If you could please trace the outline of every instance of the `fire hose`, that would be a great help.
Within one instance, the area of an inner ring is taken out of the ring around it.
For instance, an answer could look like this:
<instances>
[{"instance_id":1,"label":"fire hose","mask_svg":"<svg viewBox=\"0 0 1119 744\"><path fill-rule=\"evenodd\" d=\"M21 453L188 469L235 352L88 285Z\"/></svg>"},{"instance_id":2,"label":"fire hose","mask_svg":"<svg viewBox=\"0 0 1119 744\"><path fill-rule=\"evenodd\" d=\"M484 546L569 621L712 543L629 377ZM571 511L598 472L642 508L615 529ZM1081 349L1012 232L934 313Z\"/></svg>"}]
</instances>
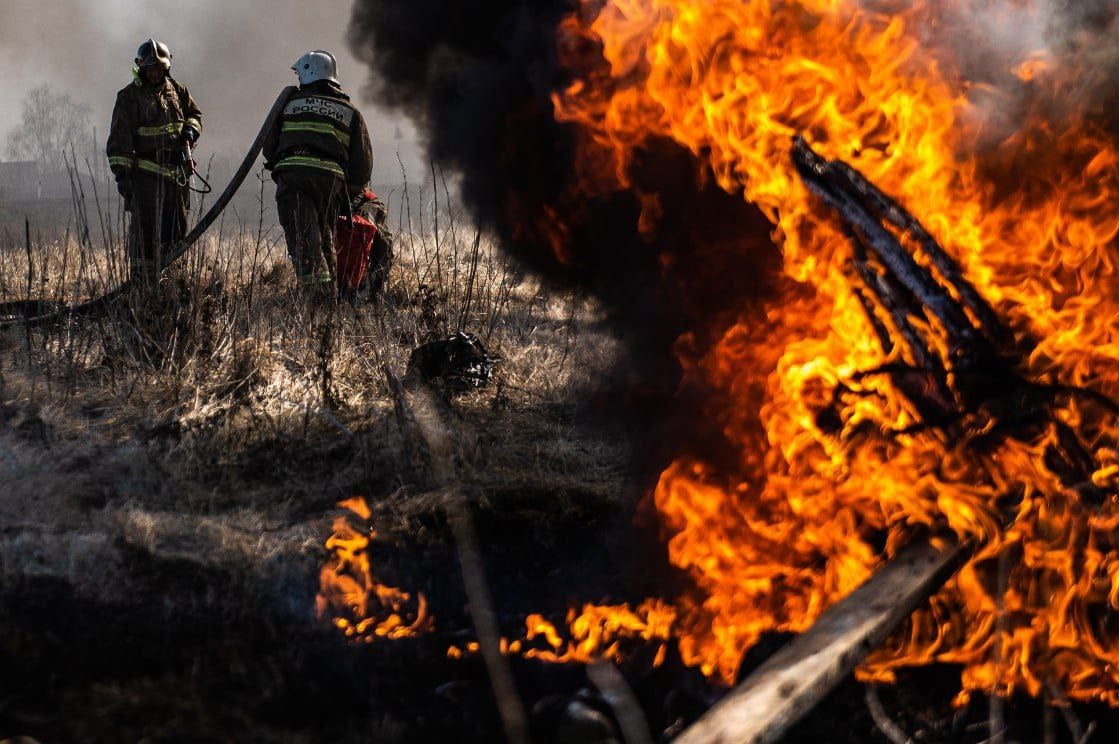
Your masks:
<instances>
[{"instance_id":1,"label":"fire hose","mask_svg":"<svg viewBox=\"0 0 1119 744\"><path fill-rule=\"evenodd\" d=\"M174 243L170 251L163 257L161 271L165 271L194 245L223 212L248 175L261 151L266 138L276 125L286 104L296 90L296 86L288 86L283 89L273 105L245 157L223 192L187 235ZM130 278L106 294L74 305L62 305L29 299L0 303L0 330L18 325L38 326L65 318L84 317L107 309L116 301L127 294L134 284Z\"/></svg>"}]
</instances>

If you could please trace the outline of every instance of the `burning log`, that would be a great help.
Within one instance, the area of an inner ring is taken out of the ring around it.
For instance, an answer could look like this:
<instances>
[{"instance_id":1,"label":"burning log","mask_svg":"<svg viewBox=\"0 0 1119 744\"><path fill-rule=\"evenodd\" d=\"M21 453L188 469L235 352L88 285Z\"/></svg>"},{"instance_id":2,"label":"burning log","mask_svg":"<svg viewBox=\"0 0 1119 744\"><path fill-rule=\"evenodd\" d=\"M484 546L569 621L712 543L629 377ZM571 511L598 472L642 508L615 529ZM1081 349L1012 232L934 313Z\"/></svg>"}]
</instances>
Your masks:
<instances>
[{"instance_id":1,"label":"burning log","mask_svg":"<svg viewBox=\"0 0 1119 744\"><path fill-rule=\"evenodd\" d=\"M794 160L799 171L816 193L821 194L811 184L805 173L813 170L822 174L826 172L829 178L847 194L857 198L861 207L871 213L879 220L893 226L914 240L925 256L957 295L960 302L977 319L981 331L991 340L997 342L1006 341L1008 333L992 307L964 277L960 267L926 230L922 224L895 201L875 186L864 176L845 162L826 163L816 155L802 138L797 138L794 145Z\"/></svg>"},{"instance_id":2,"label":"burning log","mask_svg":"<svg viewBox=\"0 0 1119 744\"><path fill-rule=\"evenodd\" d=\"M940 427L951 437L998 438L1032 442L1051 430L1053 439L1047 445L1047 463L1066 487L1078 490L1089 502L1100 503L1104 495L1091 481L1098 464L1079 435L1055 414L1061 398L1077 398L1101 407L1113 415L1119 415L1119 404L1092 390L1033 382L1018 371L1026 366L1011 342L1012 336L993 309L963 275L962 269L914 217L847 163L825 160L798 136L792 150L793 161L806 186L839 214L852 247L852 272L868 293L853 286L885 353L890 355L898 344L888 335L891 324L908 351L913 367L895 364L860 374L864 376L888 372L895 385L912 404L926 427ZM933 319L943 330L948 359L937 358L938 338L924 339L912 319ZM908 237L937 272L943 284L906 249Z\"/></svg>"},{"instance_id":3,"label":"burning log","mask_svg":"<svg viewBox=\"0 0 1119 744\"><path fill-rule=\"evenodd\" d=\"M824 160L801 138L795 140L792 159L806 186L838 214L853 249L848 275L873 331L887 356L904 347L913 366L895 362L860 375L886 374L919 414L923 428L940 428L948 439L966 438L974 444L1011 439L1034 444L1045 437L1046 464L1064 485L1091 503L1100 503L1104 495L1091 479L1099 464L1080 434L1058 416L1061 399L1079 398L1119 416L1117 403L1095 391L1033 382L1018 371L1026 367L1011 344L1012 336L991 307L964 277L961 269L915 218L846 163ZM804 716L966 562L979 547L976 540L938 548L927 542L908 548L854 592L822 614L813 627L776 654L680 737L680 742L774 742ZM932 320L943 332L921 331L914 319ZM925 268L907 246L914 244L933 269ZM838 412L820 420L840 421ZM837 403L844 391L842 383L835 393ZM936 355L943 347L947 358Z\"/></svg>"},{"instance_id":4,"label":"burning log","mask_svg":"<svg viewBox=\"0 0 1119 744\"><path fill-rule=\"evenodd\" d=\"M934 279L903 246L901 242L882 222L920 226L918 222L906 214L895 204L893 210L883 206L892 202L867 180L846 164L829 162L817 154L802 138L797 138L793 150L793 160L798 172L809 189L840 214L852 232L858 236L897 281L909 291L935 318L956 343L974 353L982 353L985 360L994 355L990 340L975 329L961 304ZM943 263L952 265L948 274L965 286L958 269L938 245L933 252L922 242L925 253L939 253ZM978 296L974 289L963 294ZM928 243L935 245L930 236Z\"/></svg>"},{"instance_id":5,"label":"burning log","mask_svg":"<svg viewBox=\"0 0 1119 744\"><path fill-rule=\"evenodd\" d=\"M777 741L813 708L875 648L885 640L921 603L938 590L962 565L971 554L971 545L952 544L941 549L927 542L908 548L842 601L825 612L812 627L774 655L676 740L680 744L696 744L712 742L738 742L756 744Z\"/></svg>"},{"instance_id":6,"label":"burning log","mask_svg":"<svg viewBox=\"0 0 1119 744\"><path fill-rule=\"evenodd\" d=\"M946 369L941 361L925 343L911 321L915 309L912 298L891 276L879 274L871 268L865 245L853 230L847 230L854 249L854 270L858 278L872 294L905 343L914 362L914 370L921 370L920 379L914 381L912 375L894 374L894 382L916 406L925 421L945 421L952 417L952 394L948 386ZM856 287L853 287L884 351L888 354L897 346L889 334L889 326L877 315L875 303ZM921 384L928 381L932 384Z\"/></svg>"}]
</instances>

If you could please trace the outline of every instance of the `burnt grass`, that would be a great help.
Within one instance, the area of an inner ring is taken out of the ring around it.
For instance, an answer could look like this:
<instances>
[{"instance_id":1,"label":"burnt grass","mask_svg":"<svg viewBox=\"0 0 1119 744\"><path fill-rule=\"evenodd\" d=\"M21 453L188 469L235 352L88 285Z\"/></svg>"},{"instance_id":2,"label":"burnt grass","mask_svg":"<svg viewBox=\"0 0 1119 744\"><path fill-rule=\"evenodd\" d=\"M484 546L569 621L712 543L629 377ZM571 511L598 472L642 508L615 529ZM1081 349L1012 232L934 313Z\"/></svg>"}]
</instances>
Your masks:
<instances>
[{"instance_id":1,"label":"burnt grass","mask_svg":"<svg viewBox=\"0 0 1119 744\"><path fill-rule=\"evenodd\" d=\"M80 595L68 581L33 578L0 593L0 731L34 736L41 741L492 741L500 739L500 727L484 668L479 659L447 660L446 645L472 639L454 553L437 516L431 516L424 538L377 549L381 576L403 586L423 588L443 629L422 638L355 646L312 619L318 563L285 567L287 581L252 587L231 571L200 567L196 562L120 545L131 601L102 602ZM525 612L550 608L557 618L577 587L580 593L623 586L618 557L602 547L618 540L621 514L587 514L542 531L539 508L478 520L491 586L505 629L515 633ZM885 704L903 729L924 732L921 741L984 741L985 700L957 712L949 704L959 673L951 668L935 668L904 676L902 685L882 691ZM662 669L652 672L639 651L624 667L655 731L676 731L702 713L719 692L673 659ZM593 689L581 668L553 666L513 659L512 664L522 699L534 711L535 741L558 741L555 707ZM790 741L885 742L865 709L862 686L849 679L786 739ZM1045 712L1035 701L1013 701L1008 716L1010 741L1040 741ZM1107 711L1077 706L1081 719L1106 722ZM758 663L784 639L753 654ZM1068 741L1061 727L1054 741Z\"/></svg>"}]
</instances>

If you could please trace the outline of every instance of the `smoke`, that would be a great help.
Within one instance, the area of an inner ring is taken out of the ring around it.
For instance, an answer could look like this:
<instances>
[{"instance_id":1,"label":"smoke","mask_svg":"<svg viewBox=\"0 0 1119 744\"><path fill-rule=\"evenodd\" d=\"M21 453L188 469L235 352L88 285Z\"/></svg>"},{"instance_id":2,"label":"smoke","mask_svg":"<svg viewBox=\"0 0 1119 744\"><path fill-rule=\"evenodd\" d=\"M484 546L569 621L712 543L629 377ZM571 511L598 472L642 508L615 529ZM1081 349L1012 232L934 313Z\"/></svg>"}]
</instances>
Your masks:
<instances>
[{"instance_id":1,"label":"smoke","mask_svg":"<svg viewBox=\"0 0 1119 744\"><path fill-rule=\"evenodd\" d=\"M579 199L564 198L579 182L576 133L556 121L550 96L570 83L558 58L557 25L566 12L593 12L604 3L555 0L502 0L469 4L448 0L355 0L350 36L352 50L371 70L368 92L375 100L404 113L419 124L431 157L462 175L462 195L481 225L498 233L512 252L540 271L593 288L611 311L613 322L635 349L643 380L670 391L678 379L670 350L682 332L691 332L687 342L701 350L733 322L751 323L751 315L779 288L779 259L769 237L770 225L738 195L718 189L694 157L668 142L649 142L627 176L634 189L620 193L582 193ZM852 0L875 12L916 12L927 51L941 56L945 69L969 89L976 146L994 145L1016 132L1034 106L1052 105L1069 114L1087 109L1110 117L1116 59L1115 0L953 0ZM641 237L634 228L643 212L639 193L660 195L657 234L651 239ZM592 70L597 49L562 49L565 63L575 58ZM651 405L650 416L670 427L678 424L661 406ZM709 457L718 440L695 443ZM555 259L554 245L560 245L566 261Z\"/></svg>"},{"instance_id":2,"label":"smoke","mask_svg":"<svg viewBox=\"0 0 1119 744\"><path fill-rule=\"evenodd\" d=\"M376 100L405 113L420 125L431 157L461 175L461 196L481 226L497 234L511 253L554 281L578 283L602 299L614 327L628 343L631 364L619 365L614 378L622 395L611 396L610 403L622 403L635 429L646 434L640 452L651 472L660 472L664 456L679 453L679 439L694 429L694 411L674 395L681 375L672 345L688 329L719 335L723 328L771 292L780 265L766 219L740 196L718 188L691 153L668 141L648 142L628 175L636 188L619 192L582 193L576 128L556 121L551 96L570 82L557 50L557 24L574 6L564 0L495 0L485 3L461 3L454 0L355 0L350 38L353 52L370 66L369 94ZM659 194L661 208L655 236L641 236L636 229L644 206L638 193ZM564 62L584 54L589 65L601 63L598 49L563 48Z\"/></svg>"},{"instance_id":3,"label":"smoke","mask_svg":"<svg viewBox=\"0 0 1119 744\"><path fill-rule=\"evenodd\" d=\"M562 222L569 261L565 272L595 284L605 271L611 286L597 288L623 308L634 299L628 292L654 279L666 251L688 254L689 248L671 244L683 228L678 206L690 198L681 192L695 189L695 167L682 177L671 144L651 144L642 173L629 176L670 184L662 192L663 220L655 249L628 235L640 210L633 195L591 196L575 206L560 199L572 183L577 148L571 130L555 121L549 95L569 83L557 58L557 25L563 15L575 11L593 13L605 3L564 0L501 0L467 5L446 0L355 0L350 37L353 52L371 69L370 95L379 102L402 111L419 124L433 159L462 173L464 196L483 225L500 232L519 254L538 267L556 269L546 227ZM973 146L982 148L1006 141L1038 107L1046 107L1046 118L1090 115L1110 126L1119 120L1113 101L1115 77L1119 72L1118 0L851 0L870 12L912 14L927 54L936 56L969 94ZM676 174L676 182L661 178L666 171Z\"/></svg>"},{"instance_id":4,"label":"smoke","mask_svg":"<svg viewBox=\"0 0 1119 744\"><path fill-rule=\"evenodd\" d=\"M366 90L375 101L405 113L420 126L430 157L462 175L462 195L483 227L498 231L523 259L544 270L592 283L606 275L612 286L597 288L610 299L633 299L628 293L661 270L658 249L674 242L666 236L691 229L720 230L709 221L702 229L681 218L684 209L667 209L655 247L633 235L642 206L634 194L589 195L565 214L546 216L547 210L560 204L577 177L574 168L577 143L573 127L556 122L550 95L569 82L556 54L556 26L573 5L569 0L498 0L483 4L463 4L448 0L355 0L350 36L352 51L370 66L371 77ZM719 191L699 180L694 161L671 143L649 143L649 157L632 176L682 206ZM555 259L547 229L559 225L574 232L565 235L566 262L562 268Z\"/></svg>"},{"instance_id":5,"label":"smoke","mask_svg":"<svg viewBox=\"0 0 1119 744\"><path fill-rule=\"evenodd\" d=\"M952 2L919 4L923 47L937 57L969 87L970 117L976 149L995 146L1017 133L1028 119L1065 123L1073 119L1095 121L1108 131L1119 134L1119 119L1114 102L1116 77L1119 73L1119 3L1114 0L956 0ZM879 11L913 4L913 0L879 2L865 1L865 6Z\"/></svg>"},{"instance_id":6,"label":"smoke","mask_svg":"<svg viewBox=\"0 0 1119 744\"><path fill-rule=\"evenodd\" d=\"M406 112L423 130L431 158L462 173L464 195L487 228L504 229L503 200L517 190L540 203L550 203L563 184L572 149L570 134L554 122L548 94L560 83L553 48L554 28L565 8L562 0L497 0L485 3L458 3L451 0L358 0L354 7L350 36L353 52L370 66L373 76L367 89L375 100Z\"/></svg>"},{"instance_id":7,"label":"smoke","mask_svg":"<svg viewBox=\"0 0 1119 744\"><path fill-rule=\"evenodd\" d=\"M5 104L0 110L0 140L4 140L19 120L21 100L28 90L44 84L90 106L99 144L103 147L116 92L130 82L132 59L139 44L152 35L169 44L174 55L173 75L187 85L203 110L205 131L199 154L203 159L212 153L238 159L250 143L280 88L295 81L289 66L307 49L328 48L338 54L343 84L354 93L364 77L364 67L349 54L344 40L349 14L349 0L271 0L267 3L234 3L208 0L6 0L0 3L0 88ZM418 169L422 161L411 125L401 121L402 136L397 139L397 120L370 106L362 104L375 144L375 182L400 181L396 150L401 148L405 161Z\"/></svg>"}]
</instances>

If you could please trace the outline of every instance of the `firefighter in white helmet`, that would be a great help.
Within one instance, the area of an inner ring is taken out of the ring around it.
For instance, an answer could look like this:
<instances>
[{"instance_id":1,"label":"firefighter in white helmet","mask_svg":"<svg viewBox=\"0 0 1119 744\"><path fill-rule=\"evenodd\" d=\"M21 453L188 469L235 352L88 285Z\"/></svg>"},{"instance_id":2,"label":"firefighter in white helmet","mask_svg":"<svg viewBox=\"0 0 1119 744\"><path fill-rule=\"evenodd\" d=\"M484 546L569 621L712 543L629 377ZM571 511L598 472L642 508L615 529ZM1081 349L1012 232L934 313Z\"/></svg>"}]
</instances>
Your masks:
<instances>
[{"instance_id":1,"label":"firefighter in white helmet","mask_svg":"<svg viewBox=\"0 0 1119 744\"><path fill-rule=\"evenodd\" d=\"M335 56L328 51L316 50L303 55L292 67L301 85L287 104L279 121L264 143L263 152L277 186L276 196L278 217L284 230L289 254L302 286L319 295L334 295L334 277L333 230L336 219L350 198L361 193L371 177L372 147L364 119L340 87Z\"/></svg>"},{"instance_id":2,"label":"firefighter in white helmet","mask_svg":"<svg viewBox=\"0 0 1119 744\"><path fill-rule=\"evenodd\" d=\"M117 94L107 146L108 160L127 211L131 212L129 236L129 253L133 279L151 280L158 277L164 250L185 235L189 211L188 165L185 154L200 136L202 114L186 87L170 76L172 56L167 45L151 38L138 47L134 61L133 82Z\"/></svg>"}]
</instances>

